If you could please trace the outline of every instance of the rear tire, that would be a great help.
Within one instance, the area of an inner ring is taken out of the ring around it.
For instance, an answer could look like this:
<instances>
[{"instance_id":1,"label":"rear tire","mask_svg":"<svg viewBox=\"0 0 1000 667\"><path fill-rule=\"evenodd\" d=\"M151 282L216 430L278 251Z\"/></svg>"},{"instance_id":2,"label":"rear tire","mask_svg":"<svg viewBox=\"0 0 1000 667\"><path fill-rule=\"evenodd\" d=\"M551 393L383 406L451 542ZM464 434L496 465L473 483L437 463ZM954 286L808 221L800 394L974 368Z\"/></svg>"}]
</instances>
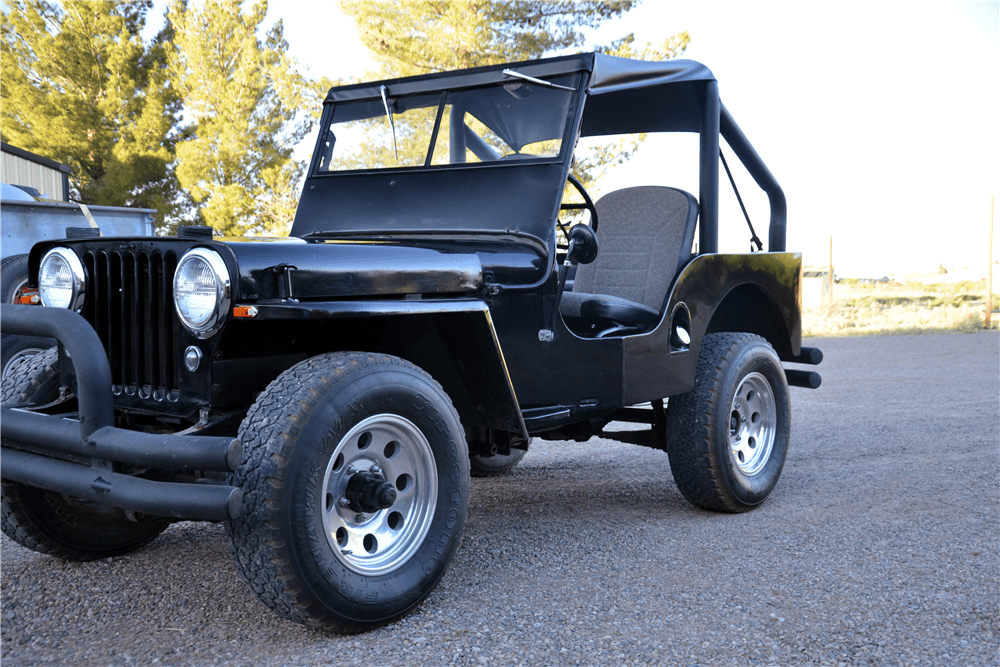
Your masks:
<instances>
[{"instance_id":1,"label":"rear tire","mask_svg":"<svg viewBox=\"0 0 1000 667\"><path fill-rule=\"evenodd\" d=\"M509 454L489 456L474 455L470 456L470 468L472 477L488 477L497 476L508 472L514 468L523 458L527 452L526 450L512 448Z\"/></svg>"},{"instance_id":2,"label":"rear tire","mask_svg":"<svg viewBox=\"0 0 1000 667\"><path fill-rule=\"evenodd\" d=\"M0 486L0 527L5 534L19 544L37 552L72 561L89 561L128 553L147 545L171 523L165 520L130 521L122 510L79 500L54 492L13 482L3 482ZM54 401L59 395L58 349L51 348L12 367L2 386L2 401L4 405L41 405Z\"/></svg>"},{"instance_id":3,"label":"rear tire","mask_svg":"<svg viewBox=\"0 0 1000 667\"><path fill-rule=\"evenodd\" d=\"M686 394L670 398L667 415L667 450L674 479L683 495L693 504L704 509L728 512L743 512L758 506L767 498L777 483L786 457L790 428L790 405L787 381L779 359L768 342L757 335L742 333L720 333L706 336L702 343L697 367L695 388Z\"/></svg>"},{"instance_id":4,"label":"rear tire","mask_svg":"<svg viewBox=\"0 0 1000 667\"><path fill-rule=\"evenodd\" d=\"M245 452L244 465L230 478L244 493L244 515L226 525L238 569L262 602L286 619L339 632L365 631L405 616L433 590L445 571L459 543L469 501L469 458L463 428L448 395L428 374L408 362L383 354L331 353L311 358L282 373L259 397L242 424L239 437ZM382 503L361 508L354 504Z\"/></svg>"}]
</instances>

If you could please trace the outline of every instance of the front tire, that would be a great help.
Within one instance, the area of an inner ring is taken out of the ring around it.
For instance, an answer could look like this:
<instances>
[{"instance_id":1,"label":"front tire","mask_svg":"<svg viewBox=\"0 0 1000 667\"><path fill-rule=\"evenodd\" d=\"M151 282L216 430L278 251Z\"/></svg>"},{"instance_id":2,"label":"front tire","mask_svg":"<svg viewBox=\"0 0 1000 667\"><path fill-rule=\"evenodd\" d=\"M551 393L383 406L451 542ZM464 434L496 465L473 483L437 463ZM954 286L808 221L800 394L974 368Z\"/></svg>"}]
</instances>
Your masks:
<instances>
[{"instance_id":1,"label":"front tire","mask_svg":"<svg viewBox=\"0 0 1000 667\"><path fill-rule=\"evenodd\" d=\"M728 512L744 512L761 504L773 490L780 476L786 456L790 429L790 405L787 381L779 359L770 344L760 336L744 333L720 333L706 336L702 343L697 367L695 388L686 394L670 398L667 415L667 450L674 479L683 495L693 504L704 509Z\"/></svg>"},{"instance_id":2,"label":"front tire","mask_svg":"<svg viewBox=\"0 0 1000 667\"><path fill-rule=\"evenodd\" d=\"M0 379L6 376L15 366L32 357L52 347L53 340L39 337L17 335L11 334L0 334L0 375Z\"/></svg>"},{"instance_id":3,"label":"front tire","mask_svg":"<svg viewBox=\"0 0 1000 667\"><path fill-rule=\"evenodd\" d=\"M40 337L9 334L1 334L0 339L0 378L5 377L10 370L24 358L33 356L57 344L53 339ZM0 262L0 303L18 304L23 290L28 282L28 254L10 256Z\"/></svg>"},{"instance_id":4,"label":"front tire","mask_svg":"<svg viewBox=\"0 0 1000 667\"><path fill-rule=\"evenodd\" d=\"M3 482L0 504L0 526L5 534L19 544L37 552L72 561L88 561L125 554L143 547L169 526L169 521L159 519L130 521L123 510L76 499L54 492L14 482ZM59 395L58 349L51 348L19 363L3 380L2 401L5 405L43 405L56 400Z\"/></svg>"},{"instance_id":5,"label":"front tire","mask_svg":"<svg viewBox=\"0 0 1000 667\"><path fill-rule=\"evenodd\" d=\"M242 425L239 438L245 449L245 464L230 478L244 493L244 515L227 525L231 548L241 573L263 603L288 620L341 632L360 632L404 617L431 592L442 577L458 545L467 512L469 493L469 457L460 419L445 391L426 373L408 362L384 354L332 353L311 358L287 370L261 394Z\"/></svg>"}]
</instances>

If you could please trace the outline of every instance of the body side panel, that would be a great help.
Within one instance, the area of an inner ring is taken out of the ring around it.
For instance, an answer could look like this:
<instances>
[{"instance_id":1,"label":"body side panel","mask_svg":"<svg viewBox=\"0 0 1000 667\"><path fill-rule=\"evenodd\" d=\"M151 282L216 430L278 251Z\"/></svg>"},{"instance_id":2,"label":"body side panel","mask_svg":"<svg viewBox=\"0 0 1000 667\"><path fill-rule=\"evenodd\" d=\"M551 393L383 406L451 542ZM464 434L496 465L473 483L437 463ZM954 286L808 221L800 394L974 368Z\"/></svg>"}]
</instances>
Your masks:
<instances>
[{"instance_id":1,"label":"body side panel","mask_svg":"<svg viewBox=\"0 0 1000 667\"><path fill-rule=\"evenodd\" d=\"M654 331L624 338L623 404L628 405L687 392L694 386L696 363L704 335L718 331L748 331L765 336L781 356L798 355L801 342L800 287L801 255L797 253L757 253L753 254L714 254L698 256L687 265L675 282L664 311L666 315ZM669 316L682 304L690 314L691 344L688 350L670 351L671 322ZM744 316L736 318L729 314L742 311Z\"/></svg>"}]
</instances>

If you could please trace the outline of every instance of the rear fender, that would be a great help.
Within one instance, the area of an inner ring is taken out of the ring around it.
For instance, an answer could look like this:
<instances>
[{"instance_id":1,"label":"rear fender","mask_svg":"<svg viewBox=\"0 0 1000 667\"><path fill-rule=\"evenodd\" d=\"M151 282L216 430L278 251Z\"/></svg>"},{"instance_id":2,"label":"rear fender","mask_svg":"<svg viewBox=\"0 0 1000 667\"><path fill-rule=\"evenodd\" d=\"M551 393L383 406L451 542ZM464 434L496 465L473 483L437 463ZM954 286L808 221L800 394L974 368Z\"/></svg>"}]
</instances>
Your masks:
<instances>
[{"instance_id":1,"label":"rear fender","mask_svg":"<svg viewBox=\"0 0 1000 667\"><path fill-rule=\"evenodd\" d=\"M709 254L696 256L680 273L667 300L665 315L656 329L645 334L625 338L624 405L688 392L693 388L700 345L705 335L726 331L755 333L767 339L783 359L799 355L801 343L801 253L753 253L749 254ZM678 322L689 326L691 345L678 346L671 343L671 331Z\"/></svg>"}]
</instances>

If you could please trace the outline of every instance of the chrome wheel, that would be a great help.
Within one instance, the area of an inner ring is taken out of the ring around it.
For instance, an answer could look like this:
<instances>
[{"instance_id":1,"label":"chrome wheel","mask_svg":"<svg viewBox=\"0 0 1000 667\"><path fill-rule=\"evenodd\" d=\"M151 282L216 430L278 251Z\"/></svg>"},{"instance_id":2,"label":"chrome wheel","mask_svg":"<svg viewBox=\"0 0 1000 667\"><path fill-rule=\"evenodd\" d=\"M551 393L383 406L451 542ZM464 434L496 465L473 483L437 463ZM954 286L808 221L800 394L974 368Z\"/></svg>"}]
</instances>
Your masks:
<instances>
[{"instance_id":1,"label":"chrome wheel","mask_svg":"<svg viewBox=\"0 0 1000 667\"><path fill-rule=\"evenodd\" d=\"M422 543L433 521L438 491L438 481L433 450L421 430L408 419L392 414L378 414L363 420L348 432L337 446L328 462L323 484L324 496L319 501L327 539L333 552L342 563L357 573L370 576L390 572L406 562Z\"/></svg>"},{"instance_id":2,"label":"chrome wheel","mask_svg":"<svg viewBox=\"0 0 1000 667\"><path fill-rule=\"evenodd\" d=\"M730 412L729 441L729 450L734 464L745 475L752 476L758 473L768 462L775 439L777 416L774 397L770 384L764 376L756 371L745 376L735 392Z\"/></svg>"}]
</instances>

